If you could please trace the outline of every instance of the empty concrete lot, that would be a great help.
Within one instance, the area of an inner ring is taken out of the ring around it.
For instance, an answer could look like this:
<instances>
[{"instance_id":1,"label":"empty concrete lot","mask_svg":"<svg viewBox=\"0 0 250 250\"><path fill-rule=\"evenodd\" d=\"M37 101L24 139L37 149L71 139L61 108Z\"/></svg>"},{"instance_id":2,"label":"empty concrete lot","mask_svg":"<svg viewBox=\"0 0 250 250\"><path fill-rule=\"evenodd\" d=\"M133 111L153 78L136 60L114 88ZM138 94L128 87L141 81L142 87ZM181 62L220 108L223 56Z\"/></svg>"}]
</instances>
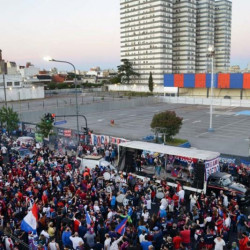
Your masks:
<instances>
[{"instance_id":1,"label":"empty concrete lot","mask_svg":"<svg viewBox=\"0 0 250 250\"><path fill-rule=\"evenodd\" d=\"M82 114L86 115L89 127L94 130L94 133L122 137L134 140L141 140L143 137L153 133L151 132L150 125L153 115L164 110L174 110L178 116L183 117L183 125L181 131L176 137L188 139L193 147L224 153L244 156L248 155L250 128L250 116L246 115L240 115L237 113L248 108L228 107L214 107L213 123L214 133L208 132L209 124L209 106L197 105L175 104L162 103L153 98L117 99L104 99L106 100L101 100L97 103L87 102L89 103L80 103L79 109ZM68 106L60 107L53 105L45 110L41 105L37 105L35 100L31 106L36 107L36 111L29 110L22 110L23 121L39 122L38 114L40 116L46 112L50 111L60 115L65 114L74 114L75 110L74 103ZM76 118L67 118L67 124L63 127L67 128L76 129ZM110 126L110 120L116 121L114 126ZM84 126L84 122L80 121L82 126ZM16 108L18 112L18 102ZM46 101L51 102L51 100L44 100Z\"/></svg>"}]
</instances>

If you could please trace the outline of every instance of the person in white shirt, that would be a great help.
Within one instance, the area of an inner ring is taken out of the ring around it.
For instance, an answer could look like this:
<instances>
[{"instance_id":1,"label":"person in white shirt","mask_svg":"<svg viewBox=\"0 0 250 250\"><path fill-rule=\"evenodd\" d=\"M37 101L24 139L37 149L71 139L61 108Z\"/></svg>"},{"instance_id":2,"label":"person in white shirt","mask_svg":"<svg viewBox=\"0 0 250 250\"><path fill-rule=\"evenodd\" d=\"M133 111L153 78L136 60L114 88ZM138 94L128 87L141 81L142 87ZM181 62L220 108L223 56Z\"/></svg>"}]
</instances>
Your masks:
<instances>
[{"instance_id":1,"label":"person in white shirt","mask_svg":"<svg viewBox=\"0 0 250 250\"><path fill-rule=\"evenodd\" d=\"M228 198L224 193L223 196L223 205L227 208L229 204L228 199Z\"/></svg>"},{"instance_id":2,"label":"person in white shirt","mask_svg":"<svg viewBox=\"0 0 250 250\"><path fill-rule=\"evenodd\" d=\"M110 250L111 239L109 235L110 234L105 234L106 240L105 238L104 245L104 250Z\"/></svg>"},{"instance_id":3,"label":"person in white shirt","mask_svg":"<svg viewBox=\"0 0 250 250\"><path fill-rule=\"evenodd\" d=\"M231 221L230 214L227 214L227 216L224 222L224 226L229 230L231 225Z\"/></svg>"},{"instance_id":4,"label":"person in white shirt","mask_svg":"<svg viewBox=\"0 0 250 250\"><path fill-rule=\"evenodd\" d=\"M144 222L147 222L149 217L150 216L148 210L147 212L146 208L142 214L142 216L144 220Z\"/></svg>"},{"instance_id":5,"label":"person in white shirt","mask_svg":"<svg viewBox=\"0 0 250 250\"><path fill-rule=\"evenodd\" d=\"M48 249L51 250L59 250L60 249L59 244L55 242L55 238L54 237L50 240L52 241L48 244Z\"/></svg>"},{"instance_id":6,"label":"person in white shirt","mask_svg":"<svg viewBox=\"0 0 250 250\"><path fill-rule=\"evenodd\" d=\"M7 153L7 148L4 146L2 146L1 149L2 155L6 155Z\"/></svg>"},{"instance_id":7,"label":"person in white shirt","mask_svg":"<svg viewBox=\"0 0 250 250\"><path fill-rule=\"evenodd\" d=\"M82 238L78 236L78 234L79 233L75 232L74 236L70 236L70 240L71 240L73 245L73 249L77 249L77 247L84 243Z\"/></svg>"},{"instance_id":8,"label":"person in white shirt","mask_svg":"<svg viewBox=\"0 0 250 250\"><path fill-rule=\"evenodd\" d=\"M167 207L168 206L168 202L166 198L162 198L161 201L162 210L165 210Z\"/></svg>"},{"instance_id":9,"label":"person in white shirt","mask_svg":"<svg viewBox=\"0 0 250 250\"><path fill-rule=\"evenodd\" d=\"M214 240L215 243L214 250L223 250L224 246L226 245L224 240L219 236L217 236Z\"/></svg>"},{"instance_id":10,"label":"person in white shirt","mask_svg":"<svg viewBox=\"0 0 250 250\"><path fill-rule=\"evenodd\" d=\"M189 195L191 196L189 197L190 201L190 212L192 212L193 208L195 205L197 201L197 197L194 193Z\"/></svg>"},{"instance_id":11,"label":"person in white shirt","mask_svg":"<svg viewBox=\"0 0 250 250\"><path fill-rule=\"evenodd\" d=\"M179 197L179 203L183 201L184 200L185 192L180 186L180 190L177 194Z\"/></svg>"},{"instance_id":12,"label":"person in white shirt","mask_svg":"<svg viewBox=\"0 0 250 250\"><path fill-rule=\"evenodd\" d=\"M121 240L122 242L123 237L122 235L119 239L113 241L110 247L110 250L119 250L120 249L118 244L119 244Z\"/></svg>"}]
</instances>

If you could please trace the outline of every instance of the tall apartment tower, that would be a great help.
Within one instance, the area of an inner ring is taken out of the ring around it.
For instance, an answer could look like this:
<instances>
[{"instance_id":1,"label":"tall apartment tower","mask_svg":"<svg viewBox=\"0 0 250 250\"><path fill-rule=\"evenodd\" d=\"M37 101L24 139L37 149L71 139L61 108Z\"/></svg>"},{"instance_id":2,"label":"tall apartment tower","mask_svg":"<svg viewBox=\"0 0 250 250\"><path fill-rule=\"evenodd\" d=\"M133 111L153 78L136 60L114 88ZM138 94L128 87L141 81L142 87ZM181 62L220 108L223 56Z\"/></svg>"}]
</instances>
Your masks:
<instances>
[{"instance_id":1,"label":"tall apartment tower","mask_svg":"<svg viewBox=\"0 0 250 250\"><path fill-rule=\"evenodd\" d=\"M151 71L152 72L155 85L156 84L162 84L163 82L164 73L172 73L172 20L173 0L120 0L121 44L121 59L127 59L133 63L133 67L136 72L140 73L140 78L137 82L140 84L148 84L148 79Z\"/></svg>"},{"instance_id":2,"label":"tall apartment tower","mask_svg":"<svg viewBox=\"0 0 250 250\"><path fill-rule=\"evenodd\" d=\"M195 73L195 65L196 43L196 0L174 0L173 11L173 73Z\"/></svg>"},{"instance_id":3,"label":"tall apartment tower","mask_svg":"<svg viewBox=\"0 0 250 250\"><path fill-rule=\"evenodd\" d=\"M231 28L232 6L232 2L228 0L217 0L215 3L215 69L218 73L219 71L224 72L228 71L230 64L231 41Z\"/></svg>"},{"instance_id":4,"label":"tall apartment tower","mask_svg":"<svg viewBox=\"0 0 250 250\"><path fill-rule=\"evenodd\" d=\"M164 73L203 73L211 71L211 58L207 57L209 45L213 45L215 49L215 63L214 68L216 72L221 71L227 71L230 65L231 28L232 5L231 0L120 0L121 38L121 59L127 59L133 63L134 70L140 73L140 78L135 82L141 84L148 84L149 72L153 73L154 84L163 84Z\"/></svg>"},{"instance_id":5,"label":"tall apartment tower","mask_svg":"<svg viewBox=\"0 0 250 250\"><path fill-rule=\"evenodd\" d=\"M210 72L211 70L211 59L207 57L208 51L208 47L210 46L214 46L214 34L215 24L214 20L215 16L214 10L215 12L215 1L213 0L197 0L197 8L196 31L196 73L201 73Z\"/></svg>"}]
</instances>

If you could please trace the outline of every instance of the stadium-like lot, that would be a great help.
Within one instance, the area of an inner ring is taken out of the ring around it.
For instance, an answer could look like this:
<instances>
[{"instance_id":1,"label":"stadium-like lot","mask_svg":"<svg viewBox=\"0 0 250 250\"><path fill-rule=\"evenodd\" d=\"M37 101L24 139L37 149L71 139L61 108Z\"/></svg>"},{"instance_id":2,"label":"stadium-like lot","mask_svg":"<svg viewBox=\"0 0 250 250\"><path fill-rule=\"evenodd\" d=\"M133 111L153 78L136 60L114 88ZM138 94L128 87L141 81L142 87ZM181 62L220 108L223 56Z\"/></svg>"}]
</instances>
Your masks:
<instances>
[{"instance_id":1,"label":"stadium-like lot","mask_svg":"<svg viewBox=\"0 0 250 250\"><path fill-rule=\"evenodd\" d=\"M248 156L249 146L250 126L250 117L246 111L244 116L238 113L247 110L247 108L231 107L214 107L213 125L214 133L208 132L209 124L209 106L180 104L171 104L159 102L156 98L134 98L130 99L126 98L114 98L110 97L100 98L89 97L80 97L79 107L80 113L87 117L89 128L98 134L111 135L136 140L140 140L144 137L152 133L150 126L151 121L154 114L166 110L174 110L179 116L183 117L183 125L181 130L177 137L188 139L193 147L224 153L244 156ZM75 114L74 96L69 97L57 97L44 100L45 106L42 105L43 100L31 101L28 110L27 102L17 103L13 103L14 109L22 113L23 121L38 122L40 116L46 112L52 112L58 114ZM76 128L76 118L67 118L67 123L64 127L73 129ZM115 126L110 126L110 120L115 120ZM80 127L84 126L84 122L80 119Z\"/></svg>"}]
</instances>

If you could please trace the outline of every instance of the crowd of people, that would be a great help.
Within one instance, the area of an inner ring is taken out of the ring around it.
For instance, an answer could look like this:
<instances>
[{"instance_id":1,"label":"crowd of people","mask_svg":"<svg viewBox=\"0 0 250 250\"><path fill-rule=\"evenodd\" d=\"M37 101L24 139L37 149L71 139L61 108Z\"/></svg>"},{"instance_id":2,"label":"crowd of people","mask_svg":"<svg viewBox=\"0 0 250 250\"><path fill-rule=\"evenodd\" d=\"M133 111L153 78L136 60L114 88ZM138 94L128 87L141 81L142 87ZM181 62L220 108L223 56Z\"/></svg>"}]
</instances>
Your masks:
<instances>
[{"instance_id":1,"label":"crowd of people","mask_svg":"<svg viewBox=\"0 0 250 250\"><path fill-rule=\"evenodd\" d=\"M2 238L0 249L45 249L54 250L65 249L125 250L196 249L200 250L211 249L226 249L243 250L250 249L250 218L239 204L237 196L229 197L222 192L209 196L203 193L188 193L179 183L176 188L169 186L167 182L158 178L144 178L131 173L126 174L114 171L108 167L98 166L92 169L87 166L81 169L76 159L77 152L73 154L52 149L46 146L37 148L33 145L21 145L28 147L34 155L23 158L11 151L13 141L1 136L0 177L0 234ZM32 208L36 204L38 211L37 225L36 232L22 230L21 225L23 219ZM108 145L102 151L107 161L110 155L113 162L115 161L112 146ZM92 149L80 146L81 154L85 154L87 149L91 153Z\"/></svg>"}]
</instances>

